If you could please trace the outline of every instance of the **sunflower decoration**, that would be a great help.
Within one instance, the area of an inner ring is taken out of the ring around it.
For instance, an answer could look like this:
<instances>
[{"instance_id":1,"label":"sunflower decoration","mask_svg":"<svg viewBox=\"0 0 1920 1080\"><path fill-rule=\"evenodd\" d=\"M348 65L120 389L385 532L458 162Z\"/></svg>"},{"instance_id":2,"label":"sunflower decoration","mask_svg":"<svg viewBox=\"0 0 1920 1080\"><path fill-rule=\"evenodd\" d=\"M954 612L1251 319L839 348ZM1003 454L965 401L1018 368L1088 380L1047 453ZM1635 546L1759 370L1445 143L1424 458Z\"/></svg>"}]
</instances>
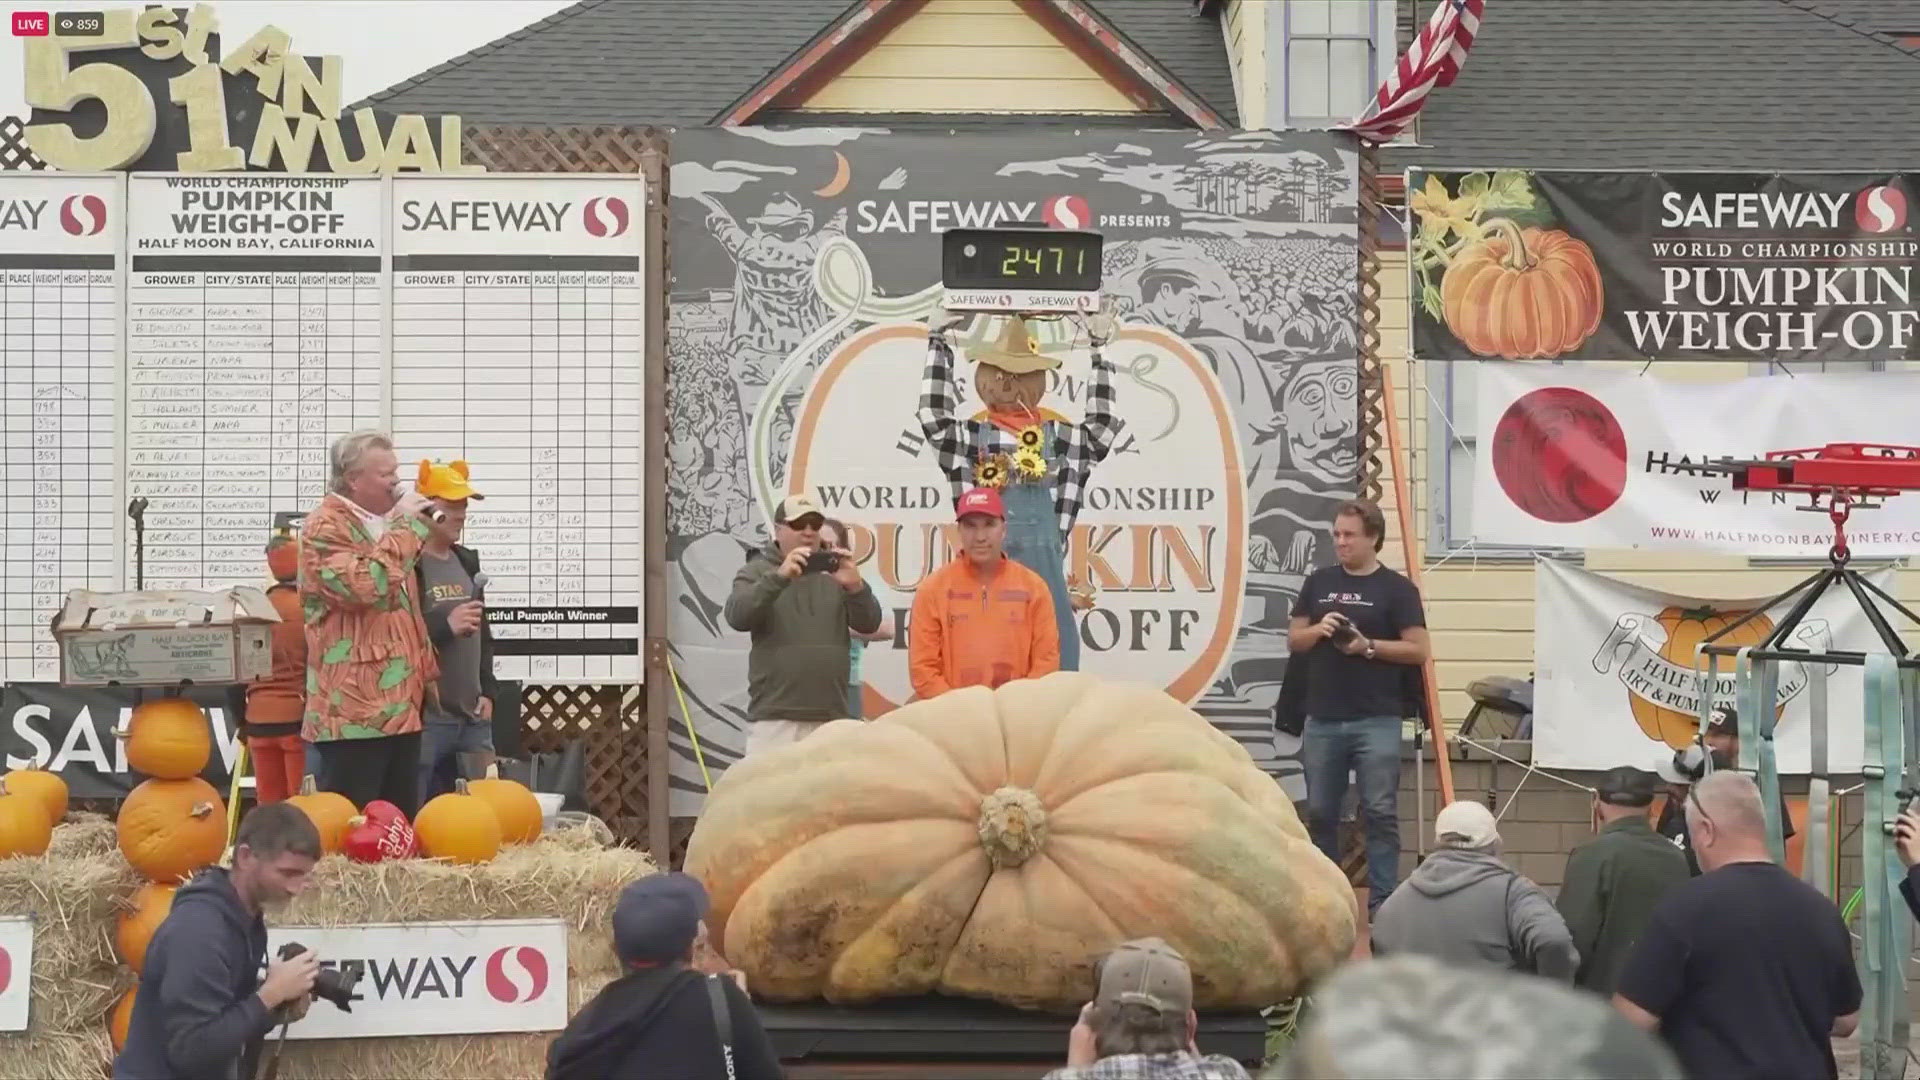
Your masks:
<instances>
[{"instance_id":1,"label":"sunflower decoration","mask_svg":"<svg viewBox=\"0 0 1920 1080\"><path fill-rule=\"evenodd\" d=\"M1044 434L1041 427L1037 424L1028 426L1020 430L1017 435L1017 444L1020 449L1038 452L1044 447Z\"/></svg>"},{"instance_id":2,"label":"sunflower decoration","mask_svg":"<svg viewBox=\"0 0 1920 1080\"><path fill-rule=\"evenodd\" d=\"M1020 479L1033 481L1044 479L1047 474L1047 465L1045 457L1039 450L1023 446L1012 454L1012 464Z\"/></svg>"},{"instance_id":3,"label":"sunflower decoration","mask_svg":"<svg viewBox=\"0 0 1920 1080\"><path fill-rule=\"evenodd\" d=\"M974 470L974 478L977 485L989 488L1002 488L1007 483L1012 469L1012 463L1006 454L1000 453L985 458L976 463Z\"/></svg>"}]
</instances>

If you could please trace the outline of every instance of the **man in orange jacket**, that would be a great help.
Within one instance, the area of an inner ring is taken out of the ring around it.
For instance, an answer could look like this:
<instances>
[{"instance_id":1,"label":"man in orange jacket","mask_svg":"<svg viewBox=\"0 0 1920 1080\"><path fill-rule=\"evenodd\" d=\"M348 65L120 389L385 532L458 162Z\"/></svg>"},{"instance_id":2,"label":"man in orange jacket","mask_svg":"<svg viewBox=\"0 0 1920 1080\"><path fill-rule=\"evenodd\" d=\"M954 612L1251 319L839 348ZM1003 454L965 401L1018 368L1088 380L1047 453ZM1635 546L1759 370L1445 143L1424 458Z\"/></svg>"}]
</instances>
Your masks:
<instances>
[{"instance_id":1,"label":"man in orange jacket","mask_svg":"<svg viewBox=\"0 0 1920 1080\"><path fill-rule=\"evenodd\" d=\"M974 487L956 505L962 555L922 581L916 591L908 630L911 680L917 699L930 699L955 688L977 685L993 688L1016 679L1038 677L1060 669L1060 646L1051 593L1043 578L1005 555L1006 511L997 490Z\"/></svg>"}]
</instances>

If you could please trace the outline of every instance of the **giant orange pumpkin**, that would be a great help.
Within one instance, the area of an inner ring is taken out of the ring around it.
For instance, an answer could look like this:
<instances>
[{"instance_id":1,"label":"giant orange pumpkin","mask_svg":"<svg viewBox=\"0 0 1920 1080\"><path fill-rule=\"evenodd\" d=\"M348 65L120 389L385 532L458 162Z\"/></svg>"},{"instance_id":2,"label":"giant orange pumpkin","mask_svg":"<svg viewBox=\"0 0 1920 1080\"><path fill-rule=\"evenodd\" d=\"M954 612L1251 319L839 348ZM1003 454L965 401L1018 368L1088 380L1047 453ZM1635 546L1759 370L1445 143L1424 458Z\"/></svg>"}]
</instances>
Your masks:
<instances>
[{"instance_id":1,"label":"giant orange pumpkin","mask_svg":"<svg viewBox=\"0 0 1920 1080\"><path fill-rule=\"evenodd\" d=\"M1312 845L1286 793L1230 737L1156 687L1102 681L1083 673L1060 673L999 687L962 689L896 709L871 722L834 721L801 743L748 758L730 768L712 790L690 841L684 867L708 886L713 947L746 973L758 999L850 1002L933 993L994 999L1020 1007L1072 1010L1088 999L1096 957L1125 939L1159 935L1190 959L1198 1007L1255 1006L1291 998L1350 954L1356 935L1353 895L1344 874Z\"/></svg>"},{"instance_id":2,"label":"giant orange pumpkin","mask_svg":"<svg viewBox=\"0 0 1920 1080\"><path fill-rule=\"evenodd\" d=\"M153 934L168 915L177 889L177 885L149 882L141 887L132 898L130 907L118 916L116 930L116 945L123 960L137 973L143 972L145 956Z\"/></svg>"},{"instance_id":3,"label":"giant orange pumpkin","mask_svg":"<svg viewBox=\"0 0 1920 1080\"><path fill-rule=\"evenodd\" d=\"M311 819L320 836L324 854L333 854L341 851L352 820L358 812L352 801L339 793L318 791L313 776L304 776L300 793L286 800L301 810Z\"/></svg>"},{"instance_id":4,"label":"giant orange pumpkin","mask_svg":"<svg viewBox=\"0 0 1920 1080\"><path fill-rule=\"evenodd\" d=\"M165 697L148 700L135 707L125 728L115 734L127 740L127 760L132 769L147 776L171 780L198 776L208 763L212 750L210 721L203 709L191 700L179 697Z\"/></svg>"},{"instance_id":5,"label":"giant orange pumpkin","mask_svg":"<svg viewBox=\"0 0 1920 1080\"><path fill-rule=\"evenodd\" d=\"M137 989L128 989L111 1012L109 1020L109 1029L113 1047L116 1053L123 1049L126 1041L128 1028L133 1010Z\"/></svg>"},{"instance_id":6,"label":"giant orange pumpkin","mask_svg":"<svg viewBox=\"0 0 1920 1080\"><path fill-rule=\"evenodd\" d=\"M1560 230L1523 229L1492 220L1493 235L1466 245L1447 267L1440 288L1443 315L1451 333L1477 355L1515 359L1553 358L1578 348L1598 327L1603 308L1603 288L1592 251L1584 242Z\"/></svg>"},{"instance_id":7,"label":"giant orange pumpkin","mask_svg":"<svg viewBox=\"0 0 1920 1080\"><path fill-rule=\"evenodd\" d=\"M1659 656L1671 664L1692 672L1696 663L1695 650L1706 638L1738 622L1747 615L1746 611L1721 612L1709 607L1686 609L1675 606L1663 609L1655 618L1666 633L1666 642L1659 647ZM1630 707L1637 723L1650 739L1663 742L1676 751L1695 740L1698 728L1698 715L1660 705L1637 694L1629 694ZM1772 619L1761 614L1719 639L1718 644L1734 647L1759 645L1773 629ZM1778 706L1775 719L1784 713L1784 706ZM1728 671L1728 665L1722 660L1721 671Z\"/></svg>"},{"instance_id":8,"label":"giant orange pumpkin","mask_svg":"<svg viewBox=\"0 0 1920 1080\"><path fill-rule=\"evenodd\" d=\"M200 869L217 863L225 851L227 831L223 801L212 786L195 777L175 780L150 779L135 787L121 804L117 820L118 845L131 866L150 881L169 883L180 881Z\"/></svg>"},{"instance_id":9,"label":"giant orange pumpkin","mask_svg":"<svg viewBox=\"0 0 1920 1080\"><path fill-rule=\"evenodd\" d=\"M5 790L10 794L27 796L39 800L46 809L50 823L56 826L66 817L69 800L69 790L65 781L58 774L38 769L16 769L5 774L4 779Z\"/></svg>"},{"instance_id":10,"label":"giant orange pumpkin","mask_svg":"<svg viewBox=\"0 0 1920 1080\"><path fill-rule=\"evenodd\" d=\"M0 858L44 855L50 845L53 823L48 817L46 807L41 797L30 792L14 793L4 781L0 781Z\"/></svg>"}]
</instances>

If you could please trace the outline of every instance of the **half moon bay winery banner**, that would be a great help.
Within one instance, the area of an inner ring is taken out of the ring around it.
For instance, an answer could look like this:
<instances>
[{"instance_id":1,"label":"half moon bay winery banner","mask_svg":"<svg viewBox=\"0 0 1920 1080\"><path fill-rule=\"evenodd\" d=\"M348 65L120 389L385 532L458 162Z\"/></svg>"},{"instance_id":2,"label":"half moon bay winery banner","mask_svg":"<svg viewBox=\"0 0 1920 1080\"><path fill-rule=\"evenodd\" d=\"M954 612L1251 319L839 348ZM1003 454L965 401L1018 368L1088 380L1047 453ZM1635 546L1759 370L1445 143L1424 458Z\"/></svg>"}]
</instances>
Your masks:
<instances>
[{"instance_id":1,"label":"half moon bay winery banner","mask_svg":"<svg viewBox=\"0 0 1920 1080\"><path fill-rule=\"evenodd\" d=\"M1681 596L1635 586L1548 559L1536 560L1536 621L1545 632L1535 634L1537 699L1533 754L1536 766L1596 771L1627 764L1650 770L1694 738L1699 713L1701 680L1696 671L1696 647L1709 636L1733 626L1772 598L1722 599ZM1872 651L1882 648L1859 606L1845 591L1830 591L1814 604L1784 646L1790 649ZM1862 668L1827 664L1829 771L1838 774L1858 772L1863 756ZM1776 691L1776 765L1781 773L1806 774L1811 766L1808 664L1782 664ZM1720 637L1723 644L1753 646L1769 636L1793 604L1783 601ZM1714 685L1715 705L1736 705L1732 660L1723 658ZM1866 575L1871 583L1891 592L1895 571L1885 566Z\"/></svg>"},{"instance_id":2,"label":"half moon bay winery banner","mask_svg":"<svg viewBox=\"0 0 1920 1080\"><path fill-rule=\"evenodd\" d=\"M1919 238L1909 215L1915 204L1915 177L1902 174L1637 173L1412 170L1408 175L1409 207L1414 219L1409 242L1412 351L1418 359L1701 360L1776 361L1892 360L1920 358Z\"/></svg>"},{"instance_id":3,"label":"half moon bay winery banner","mask_svg":"<svg viewBox=\"0 0 1920 1080\"><path fill-rule=\"evenodd\" d=\"M1271 715L1286 662L1287 614L1307 571L1334 560L1327 534L1335 505L1356 493L1357 161L1348 141L1326 133L1044 133L949 137L848 129L777 130L681 130L674 138L669 404L671 455L668 537L672 653L709 769L737 759L745 741L748 638L720 615L733 578L750 552L769 542L769 511L782 495L805 488L848 527L856 560L898 628L893 640L868 646L859 669L863 713L872 718L911 699L906 663L914 591L927 574L957 557L951 490L916 417L940 288L942 230L1016 224L1099 231L1105 239L1103 290L1121 328L1107 348L1119 428L1112 453L1095 468L1065 556L1068 575L1097 589L1094 608L1079 613L1083 671L1154 683L1207 715L1301 797L1294 740L1277 743ZM1080 423L1092 366L1088 344L1073 322L1038 322L1039 348L1059 358L1040 410L1059 422ZM1000 336L1002 318L979 315L952 331L963 418L982 415L969 354ZM685 732L674 731L673 814L695 813L705 784Z\"/></svg>"}]
</instances>

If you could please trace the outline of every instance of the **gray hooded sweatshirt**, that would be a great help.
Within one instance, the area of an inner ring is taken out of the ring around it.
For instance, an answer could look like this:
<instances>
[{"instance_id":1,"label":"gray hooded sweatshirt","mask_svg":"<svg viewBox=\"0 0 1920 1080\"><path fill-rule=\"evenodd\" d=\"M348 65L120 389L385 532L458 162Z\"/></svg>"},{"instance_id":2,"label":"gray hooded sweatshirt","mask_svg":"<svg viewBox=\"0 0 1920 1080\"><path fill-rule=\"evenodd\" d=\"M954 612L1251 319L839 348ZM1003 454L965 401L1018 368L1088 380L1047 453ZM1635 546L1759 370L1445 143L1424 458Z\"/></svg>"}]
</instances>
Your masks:
<instances>
[{"instance_id":1,"label":"gray hooded sweatshirt","mask_svg":"<svg viewBox=\"0 0 1920 1080\"><path fill-rule=\"evenodd\" d=\"M1380 907L1372 921L1371 947L1374 954L1417 953L1456 963L1480 963L1571 982L1578 967L1578 955L1567 926L1549 898L1535 884L1513 871L1490 851L1443 848L1432 853Z\"/></svg>"}]
</instances>

